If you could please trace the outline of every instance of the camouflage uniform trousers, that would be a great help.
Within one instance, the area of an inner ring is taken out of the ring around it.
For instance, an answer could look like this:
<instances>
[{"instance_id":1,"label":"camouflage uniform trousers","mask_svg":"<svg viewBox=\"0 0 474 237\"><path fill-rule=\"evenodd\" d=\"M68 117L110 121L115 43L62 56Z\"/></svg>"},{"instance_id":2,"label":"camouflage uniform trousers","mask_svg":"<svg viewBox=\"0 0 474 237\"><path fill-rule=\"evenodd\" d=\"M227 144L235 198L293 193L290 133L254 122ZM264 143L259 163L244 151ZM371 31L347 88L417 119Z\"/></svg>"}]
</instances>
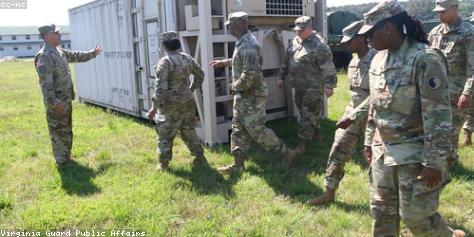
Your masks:
<instances>
[{"instance_id":1,"label":"camouflage uniform trousers","mask_svg":"<svg viewBox=\"0 0 474 237\"><path fill-rule=\"evenodd\" d=\"M64 102L64 114L60 114L56 112L53 108L46 109L46 115L49 132L52 148L53 154L57 163L61 163L66 161L70 159L73 139L72 124L72 100L68 100Z\"/></svg>"},{"instance_id":2,"label":"camouflage uniform trousers","mask_svg":"<svg viewBox=\"0 0 474 237\"><path fill-rule=\"evenodd\" d=\"M349 161L354 153L357 144L364 136L366 124L367 119L359 119L352 124L346 129L337 129L335 133L334 141L331 148L329 155L324 181L324 185L332 189L336 189L344 176L344 167L346 162ZM347 106L345 114L343 118L347 116L353 109L352 105Z\"/></svg>"},{"instance_id":3,"label":"camouflage uniform trousers","mask_svg":"<svg viewBox=\"0 0 474 237\"><path fill-rule=\"evenodd\" d=\"M321 108L323 96L323 89L307 89L305 90L295 89L295 103L299 111L300 115L300 120L298 134L298 138L308 141L312 140L314 134L319 128L321 113Z\"/></svg>"},{"instance_id":4,"label":"camouflage uniform trousers","mask_svg":"<svg viewBox=\"0 0 474 237\"><path fill-rule=\"evenodd\" d=\"M255 141L268 151L274 151L282 155L286 152L287 148L286 146L271 129L267 128L265 124L265 114L266 96L246 96L242 95L242 97L238 99L234 99L233 118L232 122L231 145L231 152L234 157L245 157L252 144L252 141Z\"/></svg>"},{"instance_id":5,"label":"camouflage uniform trousers","mask_svg":"<svg viewBox=\"0 0 474 237\"><path fill-rule=\"evenodd\" d=\"M473 132L474 122L474 101L473 103L472 101L471 106L466 112L466 120L463 126L463 130L470 132Z\"/></svg>"},{"instance_id":6,"label":"camouflage uniform trousers","mask_svg":"<svg viewBox=\"0 0 474 237\"><path fill-rule=\"evenodd\" d=\"M452 232L449 228L444 220L438 212L440 195L444 186L450 180L446 171L442 184L435 189L428 189L423 181L417 180L417 176L421 173L423 166L419 163L391 166L385 166L383 157L378 159L374 159L371 164L370 177L370 204L372 215L374 219L373 226L373 236L399 236L400 228L400 218L405 224L415 237L448 237L452 236Z\"/></svg>"},{"instance_id":7,"label":"camouflage uniform trousers","mask_svg":"<svg viewBox=\"0 0 474 237\"><path fill-rule=\"evenodd\" d=\"M181 104L168 104L160 108L160 113L165 115L165 121L161 122L157 121L156 128L158 135L158 147L159 161L162 163L171 161L172 157L172 148L174 139L179 132L182 139L193 156L197 157L203 155L203 148L200 140L195 130L195 121L196 123L195 113L196 109L194 101L189 101Z\"/></svg>"}]
</instances>

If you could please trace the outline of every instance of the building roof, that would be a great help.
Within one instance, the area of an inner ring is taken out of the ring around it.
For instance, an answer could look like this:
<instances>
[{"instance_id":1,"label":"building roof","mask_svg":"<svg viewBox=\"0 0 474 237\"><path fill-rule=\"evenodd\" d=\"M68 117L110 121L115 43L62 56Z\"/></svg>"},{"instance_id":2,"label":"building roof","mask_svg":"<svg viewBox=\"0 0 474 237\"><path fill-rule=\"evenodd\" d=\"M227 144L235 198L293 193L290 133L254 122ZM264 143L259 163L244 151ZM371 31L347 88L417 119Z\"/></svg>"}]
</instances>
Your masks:
<instances>
[{"instance_id":1,"label":"building roof","mask_svg":"<svg viewBox=\"0 0 474 237\"><path fill-rule=\"evenodd\" d=\"M34 35L39 34L38 30L38 26L0 26L0 35ZM60 32L63 33L70 33L69 28L69 26L59 26L57 27L61 28Z\"/></svg>"}]
</instances>

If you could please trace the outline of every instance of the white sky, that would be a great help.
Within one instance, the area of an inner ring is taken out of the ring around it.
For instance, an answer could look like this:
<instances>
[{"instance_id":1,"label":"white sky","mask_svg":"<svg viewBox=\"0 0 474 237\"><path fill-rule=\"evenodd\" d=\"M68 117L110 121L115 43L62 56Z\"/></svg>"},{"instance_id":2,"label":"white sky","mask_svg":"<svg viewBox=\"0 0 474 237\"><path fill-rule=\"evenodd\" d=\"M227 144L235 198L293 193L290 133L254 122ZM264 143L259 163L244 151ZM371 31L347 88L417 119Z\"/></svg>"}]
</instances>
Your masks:
<instances>
[{"instance_id":1,"label":"white sky","mask_svg":"<svg viewBox=\"0 0 474 237\"><path fill-rule=\"evenodd\" d=\"M69 25L68 9L81 5L93 0L27 0L28 4L27 9L13 10L0 9L0 26L36 26L53 23L57 25ZM379 0L327 0L328 7L345 5L358 4L372 2L376 2Z\"/></svg>"}]
</instances>

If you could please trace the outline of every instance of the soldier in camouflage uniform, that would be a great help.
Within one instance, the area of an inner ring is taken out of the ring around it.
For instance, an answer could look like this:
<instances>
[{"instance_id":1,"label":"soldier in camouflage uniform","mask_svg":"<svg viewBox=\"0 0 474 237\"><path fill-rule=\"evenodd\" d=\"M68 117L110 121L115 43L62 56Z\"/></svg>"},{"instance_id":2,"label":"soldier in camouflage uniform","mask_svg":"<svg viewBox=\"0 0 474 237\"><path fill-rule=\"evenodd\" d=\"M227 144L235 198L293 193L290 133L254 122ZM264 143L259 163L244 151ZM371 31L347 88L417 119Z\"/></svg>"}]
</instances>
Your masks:
<instances>
[{"instance_id":1,"label":"soldier in camouflage uniform","mask_svg":"<svg viewBox=\"0 0 474 237\"><path fill-rule=\"evenodd\" d=\"M348 69L348 77L351 93L352 100L347 107L341 121L345 118L349 118L353 121L351 125L346 128L340 128L336 130L333 144L329 156L324 183L327 191L321 196L308 202L311 205L319 205L333 202L335 198L335 192L344 175L344 167L346 162L350 160L355 151L356 145L364 135L367 118L367 108L361 113L352 115L355 108L364 102L369 95L369 74L368 72L372 59L376 52L374 49L368 47L366 36L357 34L363 25L363 21L356 21L343 29L343 37L340 43L345 45L350 52L358 55L351 60ZM356 119L354 116L360 116Z\"/></svg>"},{"instance_id":2,"label":"soldier in camouflage uniform","mask_svg":"<svg viewBox=\"0 0 474 237\"><path fill-rule=\"evenodd\" d=\"M411 18L396 0L384 0L365 14L365 24L359 32L368 36L369 42L378 52L374 57L369 72L370 96L367 134L365 144L372 155L366 158L371 159L370 182L370 204L373 217L373 236L399 236L401 218L414 236L447 237L445 236L464 236L464 232L450 229L437 211L439 204L439 198L445 184L449 181L448 170L448 159L450 152L450 134L452 129L451 110L449 99L447 68L442 53L435 49L428 48L428 42L419 22Z\"/></svg>"},{"instance_id":3,"label":"soldier in camouflage uniform","mask_svg":"<svg viewBox=\"0 0 474 237\"><path fill-rule=\"evenodd\" d=\"M39 77L39 81L42 91L50 137L54 156L57 164L60 165L70 160L73 137L72 128L72 102L75 96L68 62L85 62L94 58L102 52L102 48L98 47L87 52L73 51L57 47L61 44L61 38L60 29L54 25L42 26L38 28L40 34L45 43L35 57L35 67Z\"/></svg>"},{"instance_id":4,"label":"soldier in camouflage uniform","mask_svg":"<svg viewBox=\"0 0 474 237\"><path fill-rule=\"evenodd\" d=\"M242 171L244 168L244 161L247 153L250 148L253 140L269 151L274 151L282 155L285 162L290 163L294 156L294 151L288 148L282 140L270 129L265 126L265 107L268 93L268 89L264 79L261 67L263 61L261 47L256 39L248 30L248 18L246 12L236 12L229 15L226 23L229 27L231 34L238 39L236 43L232 59L218 60L211 61L210 65L214 67L232 66L233 81L230 85L231 92L234 96L233 115L231 141L231 152L234 157L234 163L229 166L218 169L223 172L234 171Z\"/></svg>"},{"instance_id":5,"label":"soldier in camouflage uniform","mask_svg":"<svg viewBox=\"0 0 474 237\"><path fill-rule=\"evenodd\" d=\"M472 144L472 133L474 126L474 104L472 101L470 107L466 113L466 121L464 124L463 129L465 133L465 135L462 144L464 146L471 146ZM471 24L474 24L474 11L470 20Z\"/></svg>"},{"instance_id":6,"label":"soldier in camouflage uniform","mask_svg":"<svg viewBox=\"0 0 474 237\"><path fill-rule=\"evenodd\" d=\"M156 77L155 93L153 97L153 106L148 113L149 120L156 120L156 129L158 136L159 165L157 167L158 170L168 170L170 162L172 158L172 148L174 139L179 132L181 137L192 154L195 158L193 162L194 165L207 163L201 142L195 130L196 116L195 117L196 105L192 92L196 89L201 87L204 77L204 73L190 55L177 51L181 48L177 32L166 32L161 34L161 42L168 54L160 59L155 67ZM189 76L194 74L194 78L190 84Z\"/></svg>"},{"instance_id":7,"label":"soldier in camouflage uniform","mask_svg":"<svg viewBox=\"0 0 474 237\"><path fill-rule=\"evenodd\" d=\"M320 139L319 130L319 122L323 97L324 92L328 97L332 95L333 91L337 83L336 70L332 58L332 52L321 36L313 30L312 19L306 15L295 19L295 30L298 35L293 38L289 43L282 68L281 80L278 81L278 87L283 87L283 81L288 79L290 87L295 88L295 102L301 115L298 134L299 142L296 149L297 154L301 154L305 152L307 144L312 140L314 136Z\"/></svg>"},{"instance_id":8,"label":"soldier in camouflage uniform","mask_svg":"<svg viewBox=\"0 0 474 237\"><path fill-rule=\"evenodd\" d=\"M457 160L457 150L461 128L466 119L467 111L472 107L470 104L472 100L473 92L474 54L474 26L469 23L462 20L458 15L458 0L436 0L436 6L433 11L438 13L441 24L432 29L428 38L432 47L442 50L447 59L448 63L449 88L453 115L453 130L452 135L453 155L452 159ZM469 138L471 133L466 131Z\"/></svg>"}]
</instances>

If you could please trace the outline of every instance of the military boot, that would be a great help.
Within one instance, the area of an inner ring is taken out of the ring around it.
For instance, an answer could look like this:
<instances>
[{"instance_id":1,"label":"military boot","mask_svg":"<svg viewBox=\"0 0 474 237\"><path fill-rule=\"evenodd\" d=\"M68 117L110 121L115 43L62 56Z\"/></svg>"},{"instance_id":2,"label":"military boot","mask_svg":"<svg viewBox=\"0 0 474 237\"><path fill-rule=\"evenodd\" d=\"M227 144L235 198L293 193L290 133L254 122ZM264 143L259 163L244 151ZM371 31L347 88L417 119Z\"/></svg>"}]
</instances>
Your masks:
<instances>
[{"instance_id":1,"label":"military boot","mask_svg":"<svg viewBox=\"0 0 474 237\"><path fill-rule=\"evenodd\" d=\"M245 159L244 156L239 155L235 155L234 158L234 163L231 165L223 167L218 168L218 171L224 173L237 172L241 172L245 169L244 162Z\"/></svg>"},{"instance_id":2,"label":"military boot","mask_svg":"<svg viewBox=\"0 0 474 237\"><path fill-rule=\"evenodd\" d=\"M165 161L161 162L160 160L160 162L156 167L157 170L160 171L169 171L169 162Z\"/></svg>"},{"instance_id":3,"label":"military boot","mask_svg":"<svg viewBox=\"0 0 474 237\"><path fill-rule=\"evenodd\" d=\"M287 148L285 153L283 155L283 160L286 165L289 166L291 165L296 155L296 152L293 150L289 148Z\"/></svg>"},{"instance_id":4,"label":"military boot","mask_svg":"<svg viewBox=\"0 0 474 237\"><path fill-rule=\"evenodd\" d=\"M464 130L464 136L463 140L461 144L461 146L471 146L472 144L471 135L472 137L472 132L467 130Z\"/></svg>"},{"instance_id":5,"label":"military boot","mask_svg":"<svg viewBox=\"0 0 474 237\"><path fill-rule=\"evenodd\" d=\"M193 159L192 164L193 166L207 164L207 160L205 156L203 154L199 154L201 155L198 155Z\"/></svg>"},{"instance_id":6,"label":"military boot","mask_svg":"<svg viewBox=\"0 0 474 237\"><path fill-rule=\"evenodd\" d=\"M335 189L333 189L326 187L327 190L322 195L317 198L312 199L307 202L309 204L307 205L316 206L328 204L334 202L335 198Z\"/></svg>"},{"instance_id":7,"label":"military boot","mask_svg":"<svg viewBox=\"0 0 474 237\"><path fill-rule=\"evenodd\" d=\"M296 154L301 155L305 153L307 144L308 144L308 141L301 139L297 145L297 147L295 149Z\"/></svg>"}]
</instances>

